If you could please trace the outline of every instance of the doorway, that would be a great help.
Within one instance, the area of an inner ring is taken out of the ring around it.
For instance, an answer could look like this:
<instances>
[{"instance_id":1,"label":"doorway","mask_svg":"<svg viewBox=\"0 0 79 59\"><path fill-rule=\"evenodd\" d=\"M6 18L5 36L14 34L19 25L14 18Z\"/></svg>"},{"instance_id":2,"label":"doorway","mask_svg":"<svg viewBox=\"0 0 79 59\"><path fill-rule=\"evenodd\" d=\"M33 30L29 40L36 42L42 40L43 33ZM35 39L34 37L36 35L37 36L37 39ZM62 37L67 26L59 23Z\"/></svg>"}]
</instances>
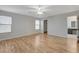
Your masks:
<instances>
[{"instance_id":1,"label":"doorway","mask_svg":"<svg viewBox=\"0 0 79 59\"><path fill-rule=\"evenodd\" d=\"M48 24L47 20L44 20L44 33L47 33L47 26Z\"/></svg>"}]
</instances>

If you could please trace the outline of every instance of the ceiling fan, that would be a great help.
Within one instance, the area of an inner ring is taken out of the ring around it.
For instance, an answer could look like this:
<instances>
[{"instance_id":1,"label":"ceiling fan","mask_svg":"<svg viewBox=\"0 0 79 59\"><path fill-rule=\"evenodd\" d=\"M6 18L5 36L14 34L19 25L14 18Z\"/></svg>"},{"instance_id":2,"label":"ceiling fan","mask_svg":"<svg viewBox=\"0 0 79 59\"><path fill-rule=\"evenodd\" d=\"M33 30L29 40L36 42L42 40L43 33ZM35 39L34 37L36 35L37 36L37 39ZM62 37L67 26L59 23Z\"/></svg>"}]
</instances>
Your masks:
<instances>
[{"instance_id":1,"label":"ceiling fan","mask_svg":"<svg viewBox=\"0 0 79 59\"><path fill-rule=\"evenodd\" d=\"M42 15L48 11L50 10L46 8L50 7L48 6L44 5L46 6L42 5L30 5L26 7L28 7L28 8L27 12L32 13L34 13L38 15Z\"/></svg>"}]
</instances>

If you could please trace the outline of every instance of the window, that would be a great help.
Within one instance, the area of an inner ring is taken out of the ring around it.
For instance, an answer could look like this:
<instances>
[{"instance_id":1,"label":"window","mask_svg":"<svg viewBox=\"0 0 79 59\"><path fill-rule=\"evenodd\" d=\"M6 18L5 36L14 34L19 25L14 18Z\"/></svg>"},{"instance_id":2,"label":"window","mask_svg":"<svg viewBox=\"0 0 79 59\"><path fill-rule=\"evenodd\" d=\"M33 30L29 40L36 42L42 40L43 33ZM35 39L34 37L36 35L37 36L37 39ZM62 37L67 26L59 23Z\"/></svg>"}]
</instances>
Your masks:
<instances>
[{"instance_id":1,"label":"window","mask_svg":"<svg viewBox=\"0 0 79 59\"><path fill-rule=\"evenodd\" d=\"M12 32L11 31L12 18L7 16L0 16L0 33Z\"/></svg>"},{"instance_id":2,"label":"window","mask_svg":"<svg viewBox=\"0 0 79 59\"><path fill-rule=\"evenodd\" d=\"M40 20L36 20L35 23L35 29L38 30L40 29Z\"/></svg>"}]
</instances>

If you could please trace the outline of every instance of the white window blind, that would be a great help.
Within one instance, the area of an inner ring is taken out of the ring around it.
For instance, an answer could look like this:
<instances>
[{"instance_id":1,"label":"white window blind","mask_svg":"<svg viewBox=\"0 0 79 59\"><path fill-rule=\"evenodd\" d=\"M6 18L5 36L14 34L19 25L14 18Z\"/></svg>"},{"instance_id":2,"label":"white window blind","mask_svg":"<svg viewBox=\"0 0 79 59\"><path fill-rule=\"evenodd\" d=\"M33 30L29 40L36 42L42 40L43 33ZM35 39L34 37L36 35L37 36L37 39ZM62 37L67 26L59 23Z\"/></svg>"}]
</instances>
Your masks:
<instances>
[{"instance_id":1,"label":"white window blind","mask_svg":"<svg viewBox=\"0 0 79 59\"><path fill-rule=\"evenodd\" d=\"M12 32L11 31L12 18L8 16L0 16L0 33Z\"/></svg>"}]
</instances>

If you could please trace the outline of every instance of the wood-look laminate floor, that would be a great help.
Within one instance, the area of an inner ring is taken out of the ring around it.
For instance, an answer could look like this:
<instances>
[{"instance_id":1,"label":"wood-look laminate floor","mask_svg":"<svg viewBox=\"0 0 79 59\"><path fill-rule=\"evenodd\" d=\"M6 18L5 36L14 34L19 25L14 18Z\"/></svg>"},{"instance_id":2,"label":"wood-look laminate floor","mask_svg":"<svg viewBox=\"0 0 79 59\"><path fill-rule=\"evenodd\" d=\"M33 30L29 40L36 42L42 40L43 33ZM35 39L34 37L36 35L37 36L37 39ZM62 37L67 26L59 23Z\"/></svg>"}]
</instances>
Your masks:
<instances>
[{"instance_id":1,"label":"wood-look laminate floor","mask_svg":"<svg viewBox=\"0 0 79 59\"><path fill-rule=\"evenodd\" d=\"M10 53L54 53L52 52L57 53L66 53L70 52L68 53L73 52L79 52L79 44L77 43L77 39L68 39L54 36L49 36L46 34L37 34L39 35L35 35L29 36L27 38L27 36L16 38L8 40L0 41L0 52L5 53L3 52Z\"/></svg>"}]
</instances>

